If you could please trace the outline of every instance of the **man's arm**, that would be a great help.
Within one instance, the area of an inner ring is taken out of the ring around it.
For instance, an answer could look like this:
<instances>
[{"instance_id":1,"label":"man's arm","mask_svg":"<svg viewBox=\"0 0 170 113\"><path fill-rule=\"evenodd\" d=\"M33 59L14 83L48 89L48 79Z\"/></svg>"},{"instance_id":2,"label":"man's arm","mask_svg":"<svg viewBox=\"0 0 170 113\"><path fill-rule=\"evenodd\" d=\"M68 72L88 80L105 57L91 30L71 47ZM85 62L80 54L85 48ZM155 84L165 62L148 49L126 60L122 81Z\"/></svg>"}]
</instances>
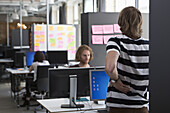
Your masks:
<instances>
[{"instance_id":1,"label":"man's arm","mask_svg":"<svg viewBox=\"0 0 170 113\"><path fill-rule=\"evenodd\" d=\"M119 55L116 51L112 51L108 52L108 53L106 57L106 63L105 70L108 76L113 80L117 80L118 79L117 66L117 62Z\"/></svg>"},{"instance_id":2,"label":"man's arm","mask_svg":"<svg viewBox=\"0 0 170 113\"><path fill-rule=\"evenodd\" d=\"M119 57L119 54L115 51L112 51L108 52L108 53L106 57L106 63L105 70L107 74L111 79L111 80L115 80L115 82L110 81L112 82L110 82L110 86L113 86L118 90L124 93L126 93L130 91L130 87L129 86L122 83L121 79L119 79L117 69L117 61Z\"/></svg>"}]
</instances>

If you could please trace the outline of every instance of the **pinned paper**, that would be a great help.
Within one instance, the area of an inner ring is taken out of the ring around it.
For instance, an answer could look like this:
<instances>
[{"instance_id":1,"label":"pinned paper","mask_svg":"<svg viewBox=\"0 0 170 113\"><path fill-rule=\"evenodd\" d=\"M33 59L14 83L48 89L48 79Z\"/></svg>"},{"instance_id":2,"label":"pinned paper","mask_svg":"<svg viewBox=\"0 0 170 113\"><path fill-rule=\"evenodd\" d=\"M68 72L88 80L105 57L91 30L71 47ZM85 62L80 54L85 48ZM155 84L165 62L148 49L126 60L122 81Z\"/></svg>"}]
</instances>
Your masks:
<instances>
[{"instance_id":1,"label":"pinned paper","mask_svg":"<svg viewBox=\"0 0 170 113\"><path fill-rule=\"evenodd\" d=\"M48 41L51 43L55 43L56 41L56 39L52 38Z\"/></svg>"},{"instance_id":2,"label":"pinned paper","mask_svg":"<svg viewBox=\"0 0 170 113\"><path fill-rule=\"evenodd\" d=\"M40 41L40 43L44 43L45 42L45 38L41 38Z\"/></svg>"},{"instance_id":3,"label":"pinned paper","mask_svg":"<svg viewBox=\"0 0 170 113\"><path fill-rule=\"evenodd\" d=\"M61 36L62 36L62 33L59 33L56 35Z\"/></svg>"},{"instance_id":4,"label":"pinned paper","mask_svg":"<svg viewBox=\"0 0 170 113\"><path fill-rule=\"evenodd\" d=\"M117 33L122 33L120 29L120 26L118 24L114 24L114 32Z\"/></svg>"},{"instance_id":5,"label":"pinned paper","mask_svg":"<svg viewBox=\"0 0 170 113\"><path fill-rule=\"evenodd\" d=\"M35 39L35 43L39 43L40 42L39 39Z\"/></svg>"},{"instance_id":6,"label":"pinned paper","mask_svg":"<svg viewBox=\"0 0 170 113\"><path fill-rule=\"evenodd\" d=\"M56 43L51 43L51 45L50 43L51 47L55 47L56 45Z\"/></svg>"},{"instance_id":7,"label":"pinned paper","mask_svg":"<svg viewBox=\"0 0 170 113\"><path fill-rule=\"evenodd\" d=\"M92 44L103 44L103 36L101 35L92 35Z\"/></svg>"},{"instance_id":8,"label":"pinned paper","mask_svg":"<svg viewBox=\"0 0 170 113\"><path fill-rule=\"evenodd\" d=\"M73 29L72 25L71 27L70 25L68 28L67 26L67 31L72 31Z\"/></svg>"},{"instance_id":9,"label":"pinned paper","mask_svg":"<svg viewBox=\"0 0 170 113\"><path fill-rule=\"evenodd\" d=\"M40 38L40 35L35 35L35 38Z\"/></svg>"},{"instance_id":10,"label":"pinned paper","mask_svg":"<svg viewBox=\"0 0 170 113\"><path fill-rule=\"evenodd\" d=\"M34 46L34 51L39 51L39 46Z\"/></svg>"},{"instance_id":11,"label":"pinned paper","mask_svg":"<svg viewBox=\"0 0 170 113\"><path fill-rule=\"evenodd\" d=\"M57 26L57 31L62 31L63 30L63 26Z\"/></svg>"},{"instance_id":12,"label":"pinned paper","mask_svg":"<svg viewBox=\"0 0 170 113\"><path fill-rule=\"evenodd\" d=\"M34 31L34 35L39 35L39 32L38 31Z\"/></svg>"},{"instance_id":13,"label":"pinned paper","mask_svg":"<svg viewBox=\"0 0 170 113\"><path fill-rule=\"evenodd\" d=\"M113 35L105 35L104 38L104 44L107 44L108 40L112 37L116 37Z\"/></svg>"},{"instance_id":14,"label":"pinned paper","mask_svg":"<svg viewBox=\"0 0 170 113\"><path fill-rule=\"evenodd\" d=\"M92 25L92 34L103 34L103 25Z\"/></svg>"},{"instance_id":15,"label":"pinned paper","mask_svg":"<svg viewBox=\"0 0 170 113\"><path fill-rule=\"evenodd\" d=\"M39 43L35 43L35 46L39 46Z\"/></svg>"},{"instance_id":16,"label":"pinned paper","mask_svg":"<svg viewBox=\"0 0 170 113\"><path fill-rule=\"evenodd\" d=\"M41 31L42 30L42 26L37 26L39 25L35 26L35 30L37 31Z\"/></svg>"},{"instance_id":17,"label":"pinned paper","mask_svg":"<svg viewBox=\"0 0 170 113\"><path fill-rule=\"evenodd\" d=\"M45 32L40 32L41 35L45 35Z\"/></svg>"},{"instance_id":18,"label":"pinned paper","mask_svg":"<svg viewBox=\"0 0 170 113\"><path fill-rule=\"evenodd\" d=\"M113 26L114 25L103 25L103 33L106 34L113 34L114 33Z\"/></svg>"},{"instance_id":19,"label":"pinned paper","mask_svg":"<svg viewBox=\"0 0 170 113\"><path fill-rule=\"evenodd\" d=\"M53 26L49 26L49 31L53 31Z\"/></svg>"},{"instance_id":20,"label":"pinned paper","mask_svg":"<svg viewBox=\"0 0 170 113\"><path fill-rule=\"evenodd\" d=\"M41 38L45 38L45 35L40 35Z\"/></svg>"},{"instance_id":21,"label":"pinned paper","mask_svg":"<svg viewBox=\"0 0 170 113\"><path fill-rule=\"evenodd\" d=\"M55 36L53 34L49 34L49 37L52 38Z\"/></svg>"},{"instance_id":22,"label":"pinned paper","mask_svg":"<svg viewBox=\"0 0 170 113\"><path fill-rule=\"evenodd\" d=\"M63 41L58 41L58 48L63 48Z\"/></svg>"},{"instance_id":23,"label":"pinned paper","mask_svg":"<svg viewBox=\"0 0 170 113\"><path fill-rule=\"evenodd\" d=\"M58 40L63 40L63 37L58 37Z\"/></svg>"},{"instance_id":24,"label":"pinned paper","mask_svg":"<svg viewBox=\"0 0 170 113\"><path fill-rule=\"evenodd\" d=\"M58 48L63 48L63 45L58 45Z\"/></svg>"}]
</instances>

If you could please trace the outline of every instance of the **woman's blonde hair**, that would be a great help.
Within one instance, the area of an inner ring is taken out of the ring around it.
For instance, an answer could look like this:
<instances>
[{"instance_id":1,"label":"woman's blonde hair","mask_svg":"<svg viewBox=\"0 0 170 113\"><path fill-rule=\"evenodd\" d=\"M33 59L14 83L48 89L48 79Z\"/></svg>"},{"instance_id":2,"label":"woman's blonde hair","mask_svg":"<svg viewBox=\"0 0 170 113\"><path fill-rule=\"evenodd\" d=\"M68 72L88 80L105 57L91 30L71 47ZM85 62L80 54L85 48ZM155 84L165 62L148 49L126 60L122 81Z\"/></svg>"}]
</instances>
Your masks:
<instances>
[{"instance_id":1,"label":"woman's blonde hair","mask_svg":"<svg viewBox=\"0 0 170 113\"><path fill-rule=\"evenodd\" d=\"M128 7L127 7L122 10L119 15L118 23L120 27L120 29L122 32L122 34L129 36L131 38L137 38L141 37L142 33L142 21L143 23L141 12L136 8L132 6Z\"/></svg>"},{"instance_id":2,"label":"woman's blonde hair","mask_svg":"<svg viewBox=\"0 0 170 113\"><path fill-rule=\"evenodd\" d=\"M81 45L78 49L76 53L76 56L75 61L80 61L81 59L81 54L82 54L84 50L88 50L90 53L90 60L89 61L93 60L93 54L92 50L89 46L85 45Z\"/></svg>"}]
</instances>

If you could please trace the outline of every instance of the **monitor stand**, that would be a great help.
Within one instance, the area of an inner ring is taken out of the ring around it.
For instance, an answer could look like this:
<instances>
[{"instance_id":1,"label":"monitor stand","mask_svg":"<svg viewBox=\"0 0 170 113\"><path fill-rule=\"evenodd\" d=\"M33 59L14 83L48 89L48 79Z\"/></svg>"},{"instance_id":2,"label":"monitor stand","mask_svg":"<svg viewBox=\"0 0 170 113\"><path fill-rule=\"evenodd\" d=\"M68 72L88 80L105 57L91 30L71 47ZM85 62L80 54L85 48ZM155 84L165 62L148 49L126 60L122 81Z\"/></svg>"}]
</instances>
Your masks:
<instances>
[{"instance_id":1,"label":"monitor stand","mask_svg":"<svg viewBox=\"0 0 170 113\"><path fill-rule=\"evenodd\" d=\"M61 108L83 108L84 106L84 104L76 104L76 100L77 88L77 75L69 75L70 79L70 95L69 104L63 104L62 103Z\"/></svg>"}]
</instances>

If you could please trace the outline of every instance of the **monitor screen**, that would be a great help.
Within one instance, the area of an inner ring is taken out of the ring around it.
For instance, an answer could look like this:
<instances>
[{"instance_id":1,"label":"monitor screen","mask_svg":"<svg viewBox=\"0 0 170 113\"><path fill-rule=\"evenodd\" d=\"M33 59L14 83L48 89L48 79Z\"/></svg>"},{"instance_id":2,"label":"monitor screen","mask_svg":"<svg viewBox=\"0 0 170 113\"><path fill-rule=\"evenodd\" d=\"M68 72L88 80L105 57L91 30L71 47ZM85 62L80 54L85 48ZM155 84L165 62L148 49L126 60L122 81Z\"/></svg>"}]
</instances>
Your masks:
<instances>
[{"instance_id":1,"label":"monitor screen","mask_svg":"<svg viewBox=\"0 0 170 113\"><path fill-rule=\"evenodd\" d=\"M67 55L67 51L47 51L47 59L50 63L51 64L68 64Z\"/></svg>"},{"instance_id":2,"label":"monitor screen","mask_svg":"<svg viewBox=\"0 0 170 113\"><path fill-rule=\"evenodd\" d=\"M26 55L26 62L27 66L31 66L33 62L34 58L34 56L35 52L27 52Z\"/></svg>"},{"instance_id":3,"label":"monitor screen","mask_svg":"<svg viewBox=\"0 0 170 113\"><path fill-rule=\"evenodd\" d=\"M90 99L94 101L101 100L105 100L106 98L108 85L110 78L105 72L104 70L90 70L89 72L90 74L89 78L90 76Z\"/></svg>"},{"instance_id":4,"label":"monitor screen","mask_svg":"<svg viewBox=\"0 0 170 113\"><path fill-rule=\"evenodd\" d=\"M62 69L50 69L49 72L49 79L50 77L49 86L49 94L50 98L69 98L70 81L69 76L70 75L77 75L77 96L79 97L86 96L90 96L89 77L89 70L91 69L95 69L93 68L66 68Z\"/></svg>"}]
</instances>

